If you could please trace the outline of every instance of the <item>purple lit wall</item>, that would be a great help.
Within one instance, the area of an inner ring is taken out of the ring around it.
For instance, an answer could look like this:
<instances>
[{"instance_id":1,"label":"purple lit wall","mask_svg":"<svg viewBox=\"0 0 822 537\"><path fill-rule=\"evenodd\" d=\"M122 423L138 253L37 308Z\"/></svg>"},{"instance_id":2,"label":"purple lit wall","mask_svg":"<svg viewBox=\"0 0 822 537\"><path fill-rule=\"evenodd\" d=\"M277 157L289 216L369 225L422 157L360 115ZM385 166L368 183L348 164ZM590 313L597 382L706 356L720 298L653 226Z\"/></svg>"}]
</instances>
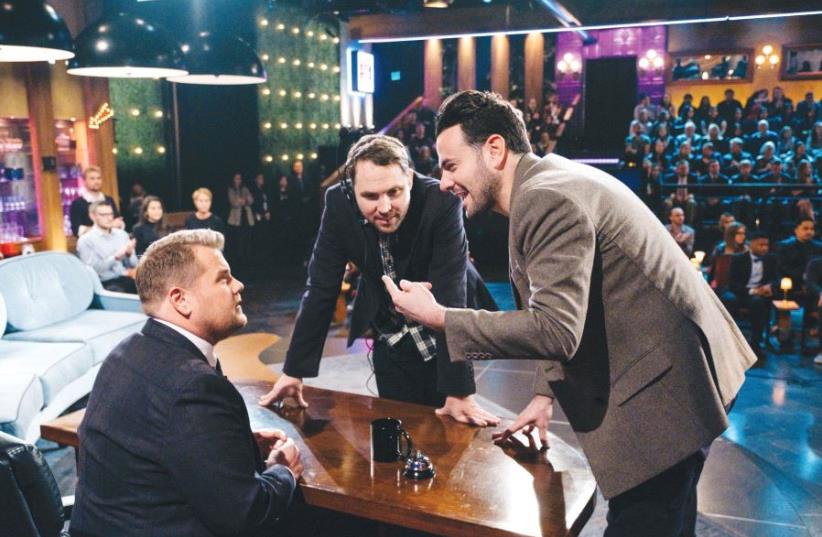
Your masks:
<instances>
[{"instance_id":1,"label":"purple lit wall","mask_svg":"<svg viewBox=\"0 0 822 537\"><path fill-rule=\"evenodd\" d=\"M585 60L590 59L624 56L637 56L638 93L645 93L651 96L652 102L659 103L664 93L664 66L654 68L654 57L648 57L648 50L652 51L651 56L655 53L664 60L667 47L667 29L663 26L652 27L612 29L588 32L598 39L594 45L583 46L581 36L572 32L562 32L557 35L555 77L559 99L563 105L568 105L575 96L582 93L582 85L584 78ZM576 73L562 73L560 67L567 57L565 68L569 71L572 66L582 71ZM641 63L648 63L648 68L642 69L639 62L643 58L647 59ZM658 58L655 63L661 64Z\"/></svg>"}]
</instances>

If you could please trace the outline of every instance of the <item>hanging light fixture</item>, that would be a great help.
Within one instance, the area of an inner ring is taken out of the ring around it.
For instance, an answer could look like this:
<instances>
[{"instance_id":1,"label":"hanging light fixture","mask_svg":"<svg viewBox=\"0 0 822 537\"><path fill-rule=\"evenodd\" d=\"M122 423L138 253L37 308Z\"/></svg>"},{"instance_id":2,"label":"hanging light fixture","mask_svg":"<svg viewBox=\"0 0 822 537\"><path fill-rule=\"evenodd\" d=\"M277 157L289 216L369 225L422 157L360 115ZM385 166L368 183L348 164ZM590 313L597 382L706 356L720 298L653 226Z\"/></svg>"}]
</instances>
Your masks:
<instances>
[{"instance_id":1,"label":"hanging light fixture","mask_svg":"<svg viewBox=\"0 0 822 537\"><path fill-rule=\"evenodd\" d=\"M121 78L162 78L187 74L182 58L182 52L177 44L166 31L154 24L138 16L124 13L119 13L112 16L105 16L88 27L79 35L75 43L77 55L69 61L68 73L83 76Z\"/></svg>"},{"instance_id":2,"label":"hanging light fixture","mask_svg":"<svg viewBox=\"0 0 822 537\"><path fill-rule=\"evenodd\" d=\"M1 0L0 5L0 62L22 62L66 60L75 56L70 33L64 21L52 7L45 2L37 0Z\"/></svg>"},{"instance_id":3,"label":"hanging light fixture","mask_svg":"<svg viewBox=\"0 0 822 537\"><path fill-rule=\"evenodd\" d=\"M196 37L183 45L184 57L189 74L183 76L169 78L170 82L193 84L228 85L258 84L267 81L267 76L264 66L255 51L245 42L238 38L218 38L208 32L200 32Z\"/></svg>"}]
</instances>

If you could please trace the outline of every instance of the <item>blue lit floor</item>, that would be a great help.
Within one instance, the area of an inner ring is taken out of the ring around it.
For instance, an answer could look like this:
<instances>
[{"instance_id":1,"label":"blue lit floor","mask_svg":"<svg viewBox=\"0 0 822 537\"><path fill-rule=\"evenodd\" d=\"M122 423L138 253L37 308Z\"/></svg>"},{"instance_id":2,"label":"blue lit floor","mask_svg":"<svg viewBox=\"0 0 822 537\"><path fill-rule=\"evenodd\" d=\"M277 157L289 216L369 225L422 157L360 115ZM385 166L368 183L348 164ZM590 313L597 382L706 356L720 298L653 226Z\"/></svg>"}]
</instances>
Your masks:
<instances>
[{"instance_id":1,"label":"blue lit floor","mask_svg":"<svg viewBox=\"0 0 822 537\"><path fill-rule=\"evenodd\" d=\"M701 537L822 537L822 367L813 365L811 357L769 355L765 368L751 370L731 416L732 425L724 436L714 443L699 485L699 524L697 534ZM263 353L262 358L276 369L283 359L301 290L302 277L274 282L248 282L243 303L251 321L245 331L266 331L287 336ZM478 393L483 404L501 415L512 417L531 399L534 364L522 361L495 361L476 364ZM344 332L332 331L327 341L321 373L312 383L334 389L366 393L376 390L362 344L346 350ZM70 450L62 449L49 452L47 456L57 477L63 494L73 494L75 481L74 457ZM604 529L607 503L601 499L580 537L601 536ZM561 412L557 410L550 430L575 446L574 435ZM508 284L491 284L490 288L502 307L507 310L512 307Z\"/></svg>"}]
</instances>

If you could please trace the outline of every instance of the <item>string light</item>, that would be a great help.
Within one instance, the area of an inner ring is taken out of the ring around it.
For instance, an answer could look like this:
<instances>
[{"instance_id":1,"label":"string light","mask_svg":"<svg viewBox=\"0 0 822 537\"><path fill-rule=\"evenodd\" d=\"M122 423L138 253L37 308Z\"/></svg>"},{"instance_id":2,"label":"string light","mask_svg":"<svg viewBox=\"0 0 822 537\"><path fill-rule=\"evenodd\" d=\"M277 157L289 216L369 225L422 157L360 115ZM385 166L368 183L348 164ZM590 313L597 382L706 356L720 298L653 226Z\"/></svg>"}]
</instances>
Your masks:
<instances>
[{"instance_id":1,"label":"string light","mask_svg":"<svg viewBox=\"0 0 822 537\"><path fill-rule=\"evenodd\" d=\"M279 64L285 64L286 62L286 58L281 56L282 57L279 57L277 61L278 61Z\"/></svg>"},{"instance_id":2,"label":"string light","mask_svg":"<svg viewBox=\"0 0 822 537\"><path fill-rule=\"evenodd\" d=\"M318 154L316 152L312 152L310 156L311 159L314 160L318 158Z\"/></svg>"},{"instance_id":3,"label":"string light","mask_svg":"<svg viewBox=\"0 0 822 537\"><path fill-rule=\"evenodd\" d=\"M334 37L332 40L332 41L334 44L338 44L340 41L341 40L337 37Z\"/></svg>"},{"instance_id":4,"label":"string light","mask_svg":"<svg viewBox=\"0 0 822 537\"><path fill-rule=\"evenodd\" d=\"M301 60L299 59L294 59L292 63L295 66L300 66L301 64Z\"/></svg>"},{"instance_id":5,"label":"string light","mask_svg":"<svg viewBox=\"0 0 822 537\"><path fill-rule=\"evenodd\" d=\"M313 130L316 129L317 125L317 124L312 122L311 124L310 122L309 128Z\"/></svg>"},{"instance_id":6,"label":"string light","mask_svg":"<svg viewBox=\"0 0 822 537\"><path fill-rule=\"evenodd\" d=\"M334 66L333 71L335 73L339 73L340 71L340 67L338 66Z\"/></svg>"},{"instance_id":7,"label":"string light","mask_svg":"<svg viewBox=\"0 0 822 537\"><path fill-rule=\"evenodd\" d=\"M294 125L296 129L302 129L303 126L301 122L299 122Z\"/></svg>"},{"instance_id":8,"label":"string light","mask_svg":"<svg viewBox=\"0 0 822 537\"><path fill-rule=\"evenodd\" d=\"M142 147L138 147L140 146L133 148L133 153L136 155L142 155L144 151L143 151Z\"/></svg>"},{"instance_id":9,"label":"string light","mask_svg":"<svg viewBox=\"0 0 822 537\"><path fill-rule=\"evenodd\" d=\"M298 91L297 91L293 93L293 97L296 98L301 98L302 96L302 92Z\"/></svg>"},{"instance_id":10,"label":"string light","mask_svg":"<svg viewBox=\"0 0 822 537\"><path fill-rule=\"evenodd\" d=\"M141 114L140 110L137 108L132 108L129 112L131 116L136 117L140 116Z\"/></svg>"},{"instance_id":11,"label":"string light","mask_svg":"<svg viewBox=\"0 0 822 537\"><path fill-rule=\"evenodd\" d=\"M308 37L312 37L314 36L314 32L310 30L306 33L307 38Z\"/></svg>"},{"instance_id":12,"label":"string light","mask_svg":"<svg viewBox=\"0 0 822 537\"><path fill-rule=\"evenodd\" d=\"M310 99L314 99L316 96L317 95L313 92L311 92L308 94L308 98Z\"/></svg>"},{"instance_id":13,"label":"string light","mask_svg":"<svg viewBox=\"0 0 822 537\"><path fill-rule=\"evenodd\" d=\"M324 63L320 65L320 68L322 71L326 71L328 68L327 64L324 64Z\"/></svg>"},{"instance_id":14,"label":"string light","mask_svg":"<svg viewBox=\"0 0 822 537\"><path fill-rule=\"evenodd\" d=\"M263 18L259 21L260 26L263 27L267 27L269 23L269 22L267 19Z\"/></svg>"},{"instance_id":15,"label":"string light","mask_svg":"<svg viewBox=\"0 0 822 537\"><path fill-rule=\"evenodd\" d=\"M155 110L154 115L155 118L160 119L164 117L164 114L162 110Z\"/></svg>"},{"instance_id":16,"label":"string light","mask_svg":"<svg viewBox=\"0 0 822 537\"><path fill-rule=\"evenodd\" d=\"M322 126L323 129L326 130L329 128L329 124L327 123L323 123Z\"/></svg>"},{"instance_id":17,"label":"string light","mask_svg":"<svg viewBox=\"0 0 822 537\"><path fill-rule=\"evenodd\" d=\"M156 147L156 152L161 155L162 155L166 153L166 149L164 146L160 145Z\"/></svg>"},{"instance_id":18,"label":"string light","mask_svg":"<svg viewBox=\"0 0 822 537\"><path fill-rule=\"evenodd\" d=\"M322 94L321 96L321 100L323 101L327 101L329 98L330 97L326 94Z\"/></svg>"},{"instance_id":19,"label":"string light","mask_svg":"<svg viewBox=\"0 0 822 537\"><path fill-rule=\"evenodd\" d=\"M116 155L118 154L118 148L114 147L112 150L112 153Z\"/></svg>"},{"instance_id":20,"label":"string light","mask_svg":"<svg viewBox=\"0 0 822 537\"><path fill-rule=\"evenodd\" d=\"M286 161L290 160L289 159L289 155L288 154L284 154L281 156L281 160Z\"/></svg>"},{"instance_id":21,"label":"string light","mask_svg":"<svg viewBox=\"0 0 822 537\"><path fill-rule=\"evenodd\" d=\"M335 123L335 124L334 128L336 129L340 129L341 126L340 123Z\"/></svg>"},{"instance_id":22,"label":"string light","mask_svg":"<svg viewBox=\"0 0 822 537\"><path fill-rule=\"evenodd\" d=\"M304 155L302 153L298 153L296 156L297 161L298 160L302 160L304 159Z\"/></svg>"},{"instance_id":23,"label":"string light","mask_svg":"<svg viewBox=\"0 0 822 537\"><path fill-rule=\"evenodd\" d=\"M327 40L327 36L324 34L320 34L319 40L320 39L321 41L325 41Z\"/></svg>"},{"instance_id":24,"label":"string light","mask_svg":"<svg viewBox=\"0 0 822 537\"><path fill-rule=\"evenodd\" d=\"M269 163L273 162L274 158L272 155L265 155L264 157L264 161L268 163Z\"/></svg>"},{"instance_id":25,"label":"string light","mask_svg":"<svg viewBox=\"0 0 822 537\"><path fill-rule=\"evenodd\" d=\"M333 100L336 102L340 101L340 96L338 95L334 95Z\"/></svg>"},{"instance_id":26,"label":"string light","mask_svg":"<svg viewBox=\"0 0 822 537\"><path fill-rule=\"evenodd\" d=\"M276 29L279 31L283 31L285 29L285 25L283 23L279 23L276 25Z\"/></svg>"},{"instance_id":27,"label":"string light","mask_svg":"<svg viewBox=\"0 0 822 537\"><path fill-rule=\"evenodd\" d=\"M309 62L307 65L308 68L313 69L315 67L315 63L313 62Z\"/></svg>"},{"instance_id":28,"label":"string light","mask_svg":"<svg viewBox=\"0 0 822 537\"><path fill-rule=\"evenodd\" d=\"M264 61L268 61L270 58L268 54L266 53L261 56L261 59Z\"/></svg>"},{"instance_id":29,"label":"string light","mask_svg":"<svg viewBox=\"0 0 822 537\"><path fill-rule=\"evenodd\" d=\"M298 35L300 33L300 29L298 27L294 27L292 28L292 32L294 35Z\"/></svg>"},{"instance_id":30,"label":"string light","mask_svg":"<svg viewBox=\"0 0 822 537\"><path fill-rule=\"evenodd\" d=\"M284 122L280 123L280 128L282 129L286 129L288 128L288 124Z\"/></svg>"},{"instance_id":31,"label":"string light","mask_svg":"<svg viewBox=\"0 0 822 537\"><path fill-rule=\"evenodd\" d=\"M272 123L270 122L265 122L263 126L264 128L264 129L268 130L272 128Z\"/></svg>"},{"instance_id":32,"label":"string light","mask_svg":"<svg viewBox=\"0 0 822 537\"><path fill-rule=\"evenodd\" d=\"M263 88L261 91L262 94L266 96L270 95L271 91L269 88Z\"/></svg>"},{"instance_id":33,"label":"string light","mask_svg":"<svg viewBox=\"0 0 822 537\"><path fill-rule=\"evenodd\" d=\"M281 97L285 97L287 95L287 91L284 89L280 89L278 93Z\"/></svg>"}]
</instances>

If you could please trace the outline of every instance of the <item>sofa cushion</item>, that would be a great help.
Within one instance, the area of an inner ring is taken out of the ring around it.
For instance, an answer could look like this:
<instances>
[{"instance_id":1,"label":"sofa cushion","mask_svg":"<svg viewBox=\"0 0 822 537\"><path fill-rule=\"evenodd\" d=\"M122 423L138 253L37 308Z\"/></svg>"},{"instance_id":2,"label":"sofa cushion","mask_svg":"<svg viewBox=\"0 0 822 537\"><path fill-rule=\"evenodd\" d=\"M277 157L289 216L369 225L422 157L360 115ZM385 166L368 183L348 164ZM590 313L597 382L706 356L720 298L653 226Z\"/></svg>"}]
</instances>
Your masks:
<instances>
[{"instance_id":1,"label":"sofa cushion","mask_svg":"<svg viewBox=\"0 0 822 537\"><path fill-rule=\"evenodd\" d=\"M86 310L92 302L93 294L93 284L80 260L69 254L58 252L45 252L36 254L11 258L0 263L0 293L5 299L9 331L26 330L33 330L70 319Z\"/></svg>"},{"instance_id":2,"label":"sofa cushion","mask_svg":"<svg viewBox=\"0 0 822 537\"><path fill-rule=\"evenodd\" d=\"M0 375L0 430L20 438L24 437L27 429L44 404L42 386L35 375L30 373L11 373Z\"/></svg>"},{"instance_id":3,"label":"sofa cushion","mask_svg":"<svg viewBox=\"0 0 822 537\"><path fill-rule=\"evenodd\" d=\"M0 336L2 336L5 331L6 327L7 320L7 316L5 304L2 294L0 294Z\"/></svg>"},{"instance_id":4,"label":"sofa cushion","mask_svg":"<svg viewBox=\"0 0 822 537\"><path fill-rule=\"evenodd\" d=\"M138 332L147 319L144 314L125 312L117 312L102 310L87 310L66 321L53 324L42 328L7 334L4 339L8 341L57 342L84 342L91 348L94 365L102 362L118 343L130 334Z\"/></svg>"},{"instance_id":5,"label":"sofa cushion","mask_svg":"<svg viewBox=\"0 0 822 537\"><path fill-rule=\"evenodd\" d=\"M90 348L82 343L41 343L18 341L8 341L0 340L0 377L13 373L30 373L36 375L42 385L43 400L46 405L50 405L53 399L62 389L73 381L82 376L94 365Z\"/></svg>"}]
</instances>

